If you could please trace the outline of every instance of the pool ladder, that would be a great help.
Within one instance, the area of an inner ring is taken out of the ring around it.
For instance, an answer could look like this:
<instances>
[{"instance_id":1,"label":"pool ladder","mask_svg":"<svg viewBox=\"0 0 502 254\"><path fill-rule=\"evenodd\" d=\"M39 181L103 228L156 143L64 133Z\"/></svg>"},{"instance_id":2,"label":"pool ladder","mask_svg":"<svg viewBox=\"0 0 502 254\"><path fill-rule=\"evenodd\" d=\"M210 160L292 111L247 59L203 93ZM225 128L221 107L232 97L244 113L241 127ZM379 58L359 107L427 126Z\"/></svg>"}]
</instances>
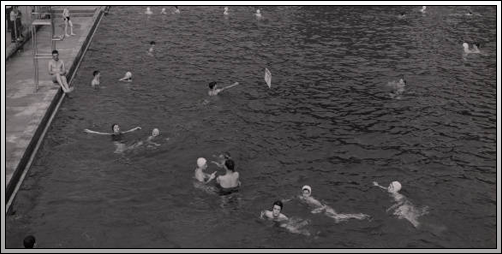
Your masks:
<instances>
[{"instance_id":1,"label":"pool ladder","mask_svg":"<svg viewBox=\"0 0 502 254\"><path fill-rule=\"evenodd\" d=\"M34 70L35 94L38 90L39 84L39 70L38 59L47 59L52 58L52 51L56 49L56 41L63 41L66 35L58 36L54 36L55 32L54 19L54 12L50 6L47 6L48 10L44 10L39 6L35 6L34 11L30 14L35 15L35 19L33 21L31 25L31 32L33 52ZM37 45L37 26L51 26L51 53L49 54L39 53ZM44 19L42 18L47 15L49 15L51 19Z\"/></svg>"}]
</instances>

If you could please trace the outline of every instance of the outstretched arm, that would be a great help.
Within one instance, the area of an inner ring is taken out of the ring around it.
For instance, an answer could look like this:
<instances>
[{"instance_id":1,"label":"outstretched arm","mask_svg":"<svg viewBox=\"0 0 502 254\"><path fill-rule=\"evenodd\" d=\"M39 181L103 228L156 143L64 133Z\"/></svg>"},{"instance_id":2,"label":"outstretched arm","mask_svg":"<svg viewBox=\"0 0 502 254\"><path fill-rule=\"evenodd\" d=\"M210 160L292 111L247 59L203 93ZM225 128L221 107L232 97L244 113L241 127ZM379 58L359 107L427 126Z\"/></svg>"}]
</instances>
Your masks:
<instances>
[{"instance_id":1,"label":"outstretched arm","mask_svg":"<svg viewBox=\"0 0 502 254\"><path fill-rule=\"evenodd\" d=\"M237 85L239 85L238 81L237 83L236 81L235 83L226 87L222 88L220 92L224 90L228 89Z\"/></svg>"},{"instance_id":2,"label":"outstretched arm","mask_svg":"<svg viewBox=\"0 0 502 254\"><path fill-rule=\"evenodd\" d=\"M129 130L122 132L125 133L131 132L134 131L139 130L142 128L138 126L138 127L133 128Z\"/></svg>"},{"instance_id":3,"label":"outstretched arm","mask_svg":"<svg viewBox=\"0 0 502 254\"><path fill-rule=\"evenodd\" d=\"M387 188L380 185L376 182L373 182L373 184L374 186L382 188L382 189L387 190Z\"/></svg>"},{"instance_id":4,"label":"outstretched arm","mask_svg":"<svg viewBox=\"0 0 502 254\"><path fill-rule=\"evenodd\" d=\"M107 135L113 135L113 133L108 133L93 131L88 129L84 129L84 132L92 134Z\"/></svg>"},{"instance_id":5,"label":"outstretched arm","mask_svg":"<svg viewBox=\"0 0 502 254\"><path fill-rule=\"evenodd\" d=\"M209 177L209 179L205 182L203 183L207 184L208 183L215 178L216 172L215 170Z\"/></svg>"}]
</instances>

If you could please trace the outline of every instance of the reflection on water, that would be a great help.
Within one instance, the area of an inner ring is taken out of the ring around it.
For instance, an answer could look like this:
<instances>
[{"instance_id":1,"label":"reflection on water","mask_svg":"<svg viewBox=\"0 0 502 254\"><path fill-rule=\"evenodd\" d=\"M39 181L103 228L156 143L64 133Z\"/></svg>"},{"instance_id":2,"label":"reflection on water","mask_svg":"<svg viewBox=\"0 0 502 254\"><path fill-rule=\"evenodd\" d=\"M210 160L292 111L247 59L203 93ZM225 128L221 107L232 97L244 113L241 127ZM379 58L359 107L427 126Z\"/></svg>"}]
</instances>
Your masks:
<instances>
[{"instance_id":1,"label":"reflection on water","mask_svg":"<svg viewBox=\"0 0 502 254\"><path fill-rule=\"evenodd\" d=\"M19 247L25 235L34 234L42 248L347 248L495 248L496 241L496 8L481 6L429 6L423 15L416 6L261 6L262 21L255 18L256 7L233 6L225 19L220 6L185 6L179 15L160 15L160 6L151 7L154 14L146 19L143 6L112 7L101 23L73 83L80 89L63 103L13 206L15 214L7 217L7 247ZM296 205L287 208L287 215L310 220L309 229L316 237L269 229L257 220L260 210L275 200L292 193L306 183L315 184L317 195L339 211L357 211L372 216L373 220L354 220L338 224L325 216L316 216ZM243 183L237 202L193 188L193 163L199 156L208 158L217 151L230 151ZM451 231L438 235L422 234L410 224L385 213L388 202L378 192L370 190L372 181L396 179L403 183L406 196L431 209L422 219ZM128 140L142 140L154 128L159 128L170 140L155 149L139 149L118 156L110 139L86 136L82 129L107 129L114 122L126 127L141 126L142 130L129 134ZM212 81L241 84L213 98L207 98L207 84ZM406 79L406 89L399 100L390 98L386 83ZM463 60L462 42L479 43L484 54L471 54ZM94 70L101 71L101 84L107 88L94 91L89 84ZM263 80L264 67L274 74L274 86L270 90ZM116 81L128 71L134 72L134 81L128 84ZM154 57L146 55L152 41L156 42ZM397 19L400 12L406 12L406 19ZM479 15L465 16L467 9Z\"/></svg>"}]
</instances>

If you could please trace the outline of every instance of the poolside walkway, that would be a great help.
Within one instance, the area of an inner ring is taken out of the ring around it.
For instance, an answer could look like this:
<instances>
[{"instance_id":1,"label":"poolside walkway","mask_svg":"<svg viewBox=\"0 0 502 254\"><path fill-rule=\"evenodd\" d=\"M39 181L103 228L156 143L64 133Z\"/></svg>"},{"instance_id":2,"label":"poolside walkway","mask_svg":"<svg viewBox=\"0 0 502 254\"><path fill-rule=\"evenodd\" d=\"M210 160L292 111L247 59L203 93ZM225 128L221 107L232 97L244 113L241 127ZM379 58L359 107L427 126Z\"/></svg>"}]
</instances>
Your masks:
<instances>
[{"instance_id":1,"label":"poolside walkway","mask_svg":"<svg viewBox=\"0 0 502 254\"><path fill-rule=\"evenodd\" d=\"M14 52L12 56L6 56L5 75L5 173L6 201L7 203L21 177L32 154L36 153L35 148L41 136L52 113L63 94L59 86L52 83L48 70L48 59L39 59L39 89L35 92L33 51L31 37L23 44L15 43L6 45L6 53ZM67 77L70 84L78 63L83 56L85 49L89 43L93 32L102 14L102 6L69 6L75 36L68 37L61 41L57 41L56 48L59 52L59 57L64 61L68 72ZM37 31L38 52L50 54L51 50L50 31L50 26L43 26ZM55 7L55 34L61 36L64 32L64 24L60 16L62 11L61 7Z\"/></svg>"}]
</instances>

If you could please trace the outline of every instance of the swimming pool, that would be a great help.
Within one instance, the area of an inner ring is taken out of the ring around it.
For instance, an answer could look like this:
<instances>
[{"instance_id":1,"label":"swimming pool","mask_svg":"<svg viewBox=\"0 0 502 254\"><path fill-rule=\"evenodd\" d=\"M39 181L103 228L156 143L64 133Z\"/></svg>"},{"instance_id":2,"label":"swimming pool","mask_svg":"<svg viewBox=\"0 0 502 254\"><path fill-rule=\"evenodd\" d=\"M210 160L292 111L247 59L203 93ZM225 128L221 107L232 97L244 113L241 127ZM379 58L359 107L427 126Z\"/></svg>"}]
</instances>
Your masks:
<instances>
[{"instance_id":1,"label":"swimming pool","mask_svg":"<svg viewBox=\"0 0 502 254\"><path fill-rule=\"evenodd\" d=\"M181 15L159 15L161 7L151 7L155 14L148 18L143 14L144 7L113 7L101 23L73 83L77 88L72 98L64 100L13 206L14 213L6 217L6 247L18 247L26 234L36 235L39 248L496 248L496 7L429 7L425 15L418 12L420 7L356 6L266 6L261 8L264 20L254 19L255 7L231 6L228 19L223 16L223 7L211 6L181 7ZM259 219L260 211L271 208L273 201L297 195L304 184L312 186L313 196L326 202L338 212L370 214L373 220L355 220L339 223L319 214L312 214L305 206L293 201L286 203L283 211L286 215L311 220L307 228L313 235L294 234ZM211 195L194 187L192 178L198 157L208 157L225 151L232 153L243 185L239 193L230 197ZM419 229L385 211L393 202L384 191L372 186L374 180L386 186L395 179L403 184L402 193L419 206L429 206L429 214L420 217L431 229ZM123 131L140 125L142 130L127 134L126 141L130 143L148 136L153 128L159 128L163 138L171 138L156 149L141 148L122 154L114 154L115 147L109 137L85 134L83 128L109 132L113 123L119 123ZM408 82L401 100L389 98L385 83L404 77ZM218 80L224 85L238 81L240 85L214 98L207 97L207 83ZM484 54L461 57L463 41L481 43ZM93 70L101 70L101 89L93 90L90 86ZM268 88L263 79L265 66L272 72L272 89ZM132 71L134 81L127 84L116 82L127 71ZM151 40L157 42L154 57L146 55ZM407 17L399 21L397 14L407 11ZM468 9L479 15L464 16Z\"/></svg>"}]
</instances>

